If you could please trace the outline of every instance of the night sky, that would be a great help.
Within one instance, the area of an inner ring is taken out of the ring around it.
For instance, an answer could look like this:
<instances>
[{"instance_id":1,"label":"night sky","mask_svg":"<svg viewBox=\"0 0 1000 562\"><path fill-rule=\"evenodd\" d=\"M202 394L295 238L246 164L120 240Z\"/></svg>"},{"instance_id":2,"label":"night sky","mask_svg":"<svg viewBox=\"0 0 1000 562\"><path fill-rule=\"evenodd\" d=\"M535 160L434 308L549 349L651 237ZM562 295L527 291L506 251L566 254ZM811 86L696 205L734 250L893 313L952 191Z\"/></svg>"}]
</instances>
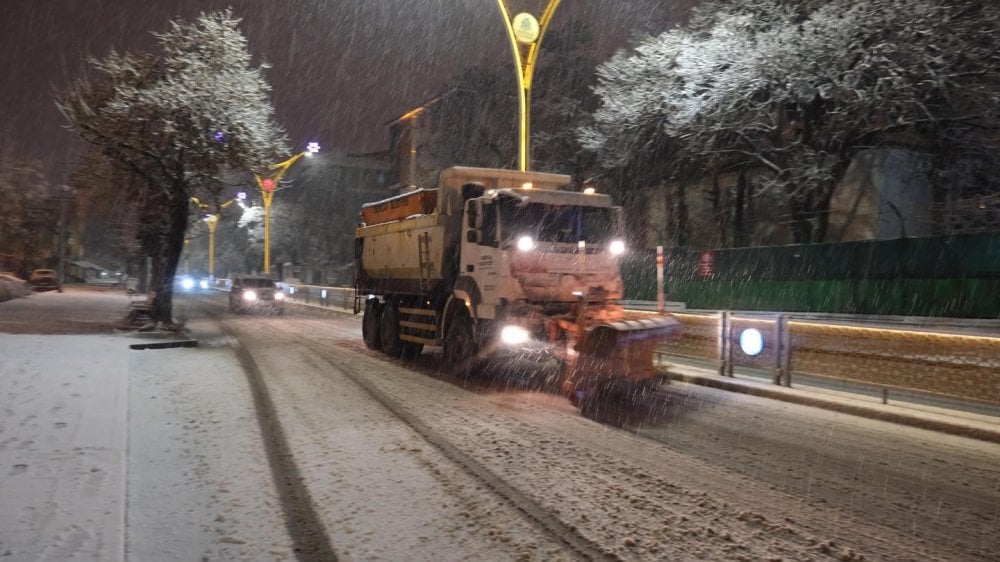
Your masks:
<instances>
[{"instance_id":1,"label":"night sky","mask_svg":"<svg viewBox=\"0 0 1000 562\"><path fill-rule=\"evenodd\" d=\"M84 72L86 56L104 56L110 49L125 50L150 47L154 42L150 32L164 30L169 19L194 17L198 12L233 7L256 58L273 66L266 72L279 122L287 129L292 146L297 150L313 139L329 149L356 152L379 150L387 145L384 123L438 92L453 71L467 64L501 65L513 73L513 61L495 0L185 0L3 0L4 15L0 20L0 135L22 157L41 160L51 183L64 183L81 145L63 127L64 122L53 102L53 94ZM563 0L553 19L552 31L576 18L590 23L598 38L597 47L608 54L639 33L661 30L685 15L692 0ZM539 59L544 64L544 45Z\"/></svg>"}]
</instances>

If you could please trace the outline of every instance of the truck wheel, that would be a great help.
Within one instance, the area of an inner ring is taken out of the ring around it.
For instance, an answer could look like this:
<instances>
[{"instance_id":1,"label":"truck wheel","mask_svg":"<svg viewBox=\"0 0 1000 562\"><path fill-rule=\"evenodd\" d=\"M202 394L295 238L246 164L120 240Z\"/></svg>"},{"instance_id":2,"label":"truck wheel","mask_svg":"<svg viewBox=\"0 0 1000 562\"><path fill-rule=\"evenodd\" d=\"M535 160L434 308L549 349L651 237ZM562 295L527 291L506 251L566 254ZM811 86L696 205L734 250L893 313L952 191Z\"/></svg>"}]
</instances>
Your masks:
<instances>
[{"instance_id":1,"label":"truck wheel","mask_svg":"<svg viewBox=\"0 0 1000 562\"><path fill-rule=\"evenodd\" d=\"M446 370L454 375L467 376L471 370L473 361L478 352L475 344L472 321L466 314L457 314L449 325L444 344L443 363Z\"/></svg>"},{"instance_id":2,"label":"truck wheel","mask_svg":"<svg viewBox=\"0 0 1000 562\"><path fill-rule=\"evenodd\" d=\"M403 343L400 339L399 314L396 304L387 303L383 309L380 330L379 329L381 347L382 351L391 357L399 357L403 349Z\"/></svg>"},{"instance_id":3,"label":"truck wheel","mask_svg":"<svg viewBox=\"0 0 1000 562\"><path fill-rule=\"evenodd\" d=\"M369 349L376 350L381 350L380 335L380 329L382 309L377 300L371 299L366 301L362 327L364 342Z\"/></svg>"}]
</instances>

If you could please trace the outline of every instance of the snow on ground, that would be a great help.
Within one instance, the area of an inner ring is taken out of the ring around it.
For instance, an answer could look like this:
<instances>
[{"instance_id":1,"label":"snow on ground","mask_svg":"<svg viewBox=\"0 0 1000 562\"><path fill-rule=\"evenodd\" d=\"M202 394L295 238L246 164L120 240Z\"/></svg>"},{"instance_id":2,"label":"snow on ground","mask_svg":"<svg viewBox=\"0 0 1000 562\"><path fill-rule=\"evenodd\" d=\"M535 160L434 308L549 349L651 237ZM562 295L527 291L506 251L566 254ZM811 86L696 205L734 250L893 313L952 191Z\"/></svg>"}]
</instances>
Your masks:
<instances>
[{"instance_id":1,"label":"snow on ground","mask_svg":"<svg viewBox=\"0 0 1000 562\"><path fill-rule=\"evenodd\" d=\"M126 392L128 349L124 338L111 336L53 336L0 334L0 556L15 560L115 560L121 557L123 540Z\"/></svg>"},{"instance_id":2,"label":"snow on ground","mask_svg":"<svg viewBox=\"0 0 1000 562\"><path fill-rule=\"evenodd\" d=\"M802 494L784 492L773 485L680 453L668 446L583 419L559 397L483 389L479 395L362 349L358 336L357 321L245 320L238 331L252 343L254 334L268 333L250 348L265 370L273 373L267 382L279 389L293 383L285 373L294 372L295 384L307 390L282 399L284 391L276 392L276 406L284 419L292 409L307 420L310 415L301 397L317 404L330 403L338 393L348 392L337 371L347 368L361 376L458 447L605 549L612 556L627 560L677 559L682 560L951 560L963 558L962 550L883 525L870 513L833 508ZM290 371L282 368L273 355L308 339L321 344L334 358L331 363ZM378 406L361 396L350 402L352 410L377 412ZM317 473L310 486L335 493L336 483ZM802 471L804 461L778 455L790 475ZM296 455L310 460L313 455L300 440L294 444ZM426 449L419 439L405 446ZM469 524L484 524L478 517ZM802 408L804 416L813 410Z\"/></svg>"},{"instance_id":3,"label":"snow on ground","mask_svg":"<svg viewBox=\"0 0 1000 562\"><path fill-rule=\"evenodd\" d=\"M130 350L129 345L146 340L124 335L49 335L0 333L0 559L41 561L84 560L286 560L295 559L270 476L246 379L231 348L208 326L202 329L206 345L196 349ZM83 291L38 294L0 304L0 332L110 332L130 301L122 293Z\"/></svg>"},{"instance_id":4,"label":"snow on ground","mask_svg":"<svg viewBox=\"0 0 1000 562\"><path fill-rule=\"evenodd\" d=\"M615 557L626 560L946 560L991 558L993 535L955 535L951 545L918 525L908 530L892 524L894 510L917 518L934 510L927 525L960 525L983 512L959 492L971 481L969 493L994 498L983 486L996 481L997 447L867 420L856 423L839 414L705 390L666 404L666 424L642 430L659 440L647 439L583 418L559 396L491 388L466 389L425 368L395 362L363 348L357 318L311 319L291 314L282 318L235 317L226 320L257 364L292 457L334 551L342 559L473 560L555 560L573 558L555 540L376 401L346 374L360 377L454 446ZM250 382L227 336L195 314L190 324L201 347L136 351L127 346L140 340L129 336L0 334L0 556L15 560L293 560L294 548L267 461L271 442L263 443ZM49 330L107 331L129 302L122 294L52 294L0 304L0 331L25 331L40 324ZM862 452L864 464L842 467L830 447ZM941 470L923 465L922 447L943 458ZM845 471L871 482L823 481ZM892 507L883 511L875 502L889 487ZM868 498L839 507L837 493ZM783 450L796 439L805 441L798 456ZM815 420L799 434L795 415ZM765 419L785 419L769 431ZM747 447L727 446L727 434ZM901 487L896 478L921 481ZM319 345L326 357L301 344ZM787 474L788 487L775 483Z\"/></svg>"},{"instance_id":5,"label":"snow on ground","mask_svg":"<svg viewBox=\"0 0 1000 562\"><path fill-rule=\"evenodd\" d=\"M231 325L265 328L257 332L267 340L247 339L260 368L302 475L339 558L347 560L411 560L415 561L502 560L573 560L561 546L529 524L519 512L487 491L481 483L463 471L336 369L330 369L311 353L294 345L294 340L270 328L278 319L247 318L227 322Z\"/></svg>"},{"instance_id":6,"label":"snow on ground","mask_svg":"<svg viewBox=\"0 0 1000 562\"><path fill-rule=\"evenodd\" d=\"M126 555L129 560L294 560L293 548L283 520L280 503L273 486L248 384L230 346L211 324L194 323L201 347L135 351L129 352L128 516Z\"/></svg>"},{"instance_id":7,"label":"snow on ground","mask_svg":"<svg viewBox=\"0 0 1000 562\"><path fill-rule=\"evenodd\" d=\"M80 287L67 287L64 293L50 291L32 294L0 304L0 333L65 334L91 334L112 332L115 325L125 316L126 308L133 299L120 291Z\"/></svg>"}]
</instances>

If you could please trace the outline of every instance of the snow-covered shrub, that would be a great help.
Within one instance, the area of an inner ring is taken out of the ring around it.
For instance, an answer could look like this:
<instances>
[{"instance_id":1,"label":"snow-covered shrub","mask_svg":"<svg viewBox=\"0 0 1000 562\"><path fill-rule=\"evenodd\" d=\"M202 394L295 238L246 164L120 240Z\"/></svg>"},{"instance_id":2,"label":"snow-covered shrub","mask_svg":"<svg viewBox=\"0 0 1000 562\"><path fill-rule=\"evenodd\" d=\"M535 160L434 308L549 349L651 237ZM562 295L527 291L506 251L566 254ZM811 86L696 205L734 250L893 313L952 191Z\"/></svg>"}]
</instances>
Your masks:
<instances>
[{"instance_id":1,"label":"snow-covered shrub","mask_svg":"<svg viewBox=\"0 0 1000 562\"><path fill-rule=\"evenodd\" d=\"M8 275L0 275L0 302L6 301L15 298L26 296L29 292L24 280Z\"/></svg>"}]
</instances>

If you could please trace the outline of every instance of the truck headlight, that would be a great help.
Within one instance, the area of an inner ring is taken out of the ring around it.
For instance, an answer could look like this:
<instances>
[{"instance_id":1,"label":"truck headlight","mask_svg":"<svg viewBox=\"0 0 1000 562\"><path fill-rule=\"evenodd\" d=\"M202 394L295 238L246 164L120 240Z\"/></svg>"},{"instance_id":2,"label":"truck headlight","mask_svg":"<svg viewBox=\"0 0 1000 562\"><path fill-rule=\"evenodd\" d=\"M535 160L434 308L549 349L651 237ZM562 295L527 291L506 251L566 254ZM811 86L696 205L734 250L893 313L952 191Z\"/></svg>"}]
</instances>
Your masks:
<instances>
[{"instance_id":1,"label":"truck headlight","mask_svg":"<svg viewBox=\"0 0 1000 562\"><path fill-rule=\"evenodd\" d=\"M616 255L620 255L624 253L626 248L625 243L621 240L615 240L610 243L609 248L611 254Z\"/></svg>"},{"instance_id":2,"label":"truck headlight","mask_svg":"<svg viewBox=\"0 0 1000 562\"><path fill-rule=\"evenodd\" d=\"M530 339L530 335L527 330L520 326L508 325L502 329L500 336L502 342L507 345L519 345L525 343Z\"/></svg>"},{"instance_id":3,"label":"truck headlight","mask_svg":"<svg viewBox=\"0 0 1000 562\"><path fill-rule=\"evenodd\" d=\"M285 294L284 293L279 291L280 292L276 292L274 295L275 300L284 300L285 296Z\"/></svg>"},{"instance_id":4,"label":"truck headlight","mask_svg":"<svg viewBox=\"0 0 1000 562\"><path fill-rule=\"evenodd\" d=\"M529 236L521 236L517 241L517 246L518 250L527 252L533 250L535 246L533 239Z\"/></svg>"},{"instance_id":5,"label":"truck headlight","mask_svg":"<svg viewBox=\"0 0 1000 562\"><path fill-rule=\"evenodd\" d=\"M253 302L257 300L257 293L251 289L244 291L242 297L244 301Z\"/></svg>"}]
</instances>

